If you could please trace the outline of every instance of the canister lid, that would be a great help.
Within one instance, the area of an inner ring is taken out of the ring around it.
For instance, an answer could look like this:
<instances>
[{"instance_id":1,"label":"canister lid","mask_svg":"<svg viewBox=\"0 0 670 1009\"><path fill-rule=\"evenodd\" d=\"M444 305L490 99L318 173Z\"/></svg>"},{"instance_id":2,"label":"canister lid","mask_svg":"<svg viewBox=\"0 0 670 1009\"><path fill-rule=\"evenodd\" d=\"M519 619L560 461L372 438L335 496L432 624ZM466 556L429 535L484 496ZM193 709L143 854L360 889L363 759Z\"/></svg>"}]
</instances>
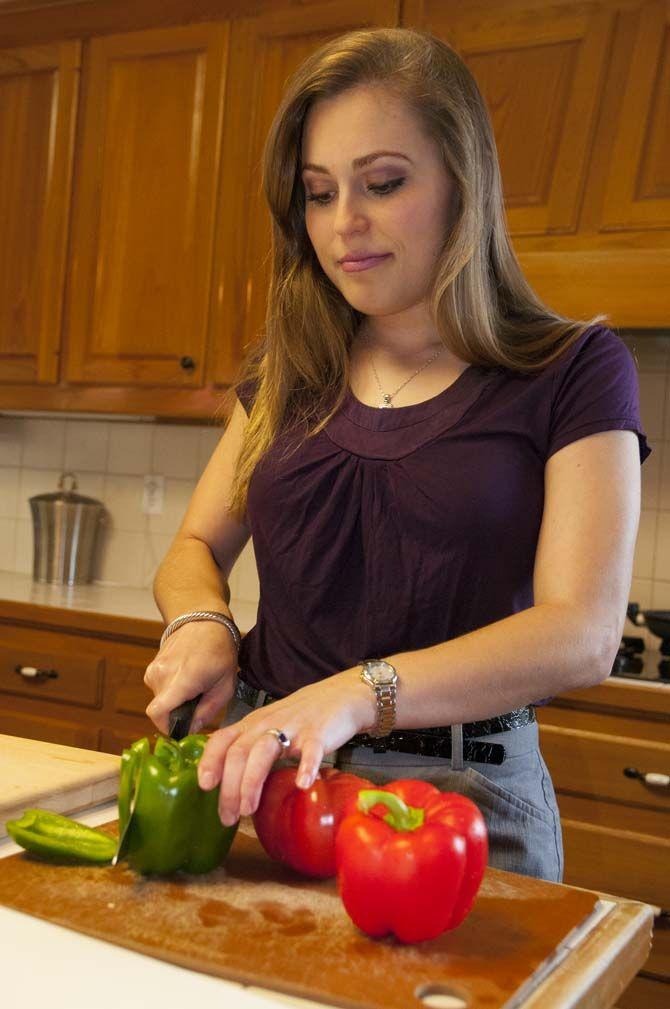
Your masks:
<instances>
[{"instance_id":1,"label":"canister lid","mask_svg":"<svg viewBox=\"0 0 670 1009\"><path fill-rule=\"evenodd\" d=\"M59 501L70 504L79 504L100 507L104 507L103 503L96 499L76 493L77 483L75 474L69 471L67 471L61 474L58 483L59 490L41 494L29 498L29 502L36 502L41 501L54 503ZM70 478L71 483L69 489L63 489L65 483L68 478Z\"/></svg>"}]
</instances>

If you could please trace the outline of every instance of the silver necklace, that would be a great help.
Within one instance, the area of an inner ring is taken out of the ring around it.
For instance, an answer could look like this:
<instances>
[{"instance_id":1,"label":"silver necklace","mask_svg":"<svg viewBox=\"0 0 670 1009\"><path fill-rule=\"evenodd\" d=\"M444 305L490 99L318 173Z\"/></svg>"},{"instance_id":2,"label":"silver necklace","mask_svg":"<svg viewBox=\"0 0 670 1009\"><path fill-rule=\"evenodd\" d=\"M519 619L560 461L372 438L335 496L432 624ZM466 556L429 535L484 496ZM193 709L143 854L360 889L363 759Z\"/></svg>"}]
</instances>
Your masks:
<instances>
[{"instance_id":1,"label":"silver necklace","mask_svg":"<svg viewBox=\"0 0 670 1009\"><path fill-rule=\"evenodd\" d=\"M392 393L386 393L383 389L370 352L370 362L380 391L382 396L382 401L379 405L379 408L392 408L393 404L391 402L392 398L410 381L436 359L446 348L443 346L426 362L419 368ZM364 333L365 339L370 343L368 335Z\"/></svg>"}]
</instances>

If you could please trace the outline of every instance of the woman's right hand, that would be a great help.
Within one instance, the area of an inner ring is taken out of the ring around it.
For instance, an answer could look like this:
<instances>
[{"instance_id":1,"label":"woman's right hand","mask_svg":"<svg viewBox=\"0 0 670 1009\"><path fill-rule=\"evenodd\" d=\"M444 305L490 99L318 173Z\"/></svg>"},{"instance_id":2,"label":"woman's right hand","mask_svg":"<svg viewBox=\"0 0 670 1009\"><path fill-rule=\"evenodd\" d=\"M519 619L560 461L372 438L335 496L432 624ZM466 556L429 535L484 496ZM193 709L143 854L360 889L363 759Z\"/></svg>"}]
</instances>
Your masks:
<instances>
[{"instance_id":1,"label":"woman's right hand","mask_svg":"<svg viewBox=\"0 0 670 1009\"><path fill-rule=\"evenodd\" d=\"M192 621L184 624L170 635L146 669L144 681L155 695L145 712L161 732L168 734L168 720L170 712L184 702L202 693L202 697L194 713L191 731L196 731L215 717L233 696L238 665L236 645L228 629L217 621Z\"/></svg>"}]
</instances>

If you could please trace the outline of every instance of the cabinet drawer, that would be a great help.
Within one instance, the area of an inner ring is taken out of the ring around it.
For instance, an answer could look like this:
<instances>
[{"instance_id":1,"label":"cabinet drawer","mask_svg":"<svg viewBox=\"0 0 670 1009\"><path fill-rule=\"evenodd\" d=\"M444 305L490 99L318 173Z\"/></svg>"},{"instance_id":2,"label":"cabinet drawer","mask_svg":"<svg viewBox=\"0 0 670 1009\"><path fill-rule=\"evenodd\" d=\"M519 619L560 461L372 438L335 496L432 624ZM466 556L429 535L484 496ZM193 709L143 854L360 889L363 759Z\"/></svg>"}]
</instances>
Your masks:
<instances>
[{"instance_id":1,"label":"cabinet drawer","mask_svg":"<svg viewBox=\"0 0 670 1009\"><path fill-rule=\"evenodd\" d=\"M106 659L100 654L71 651L64 649L58 636L52 635L58 640L53 647L39 647L33 644L0 644L0 692L38 699L42 701L53 701L93 708L100 708L102 701L103 679ZM37 670L39 675L31 675L30 670Z\"/></svg>"},{"instance_id":2,"label":"cabinet drawer","mask_svg":"<svg viewBox=\"0 0 670 1009\"><path fill-rule=\"evenodd\" d=\"M557 790L642 805L670 812L670 788L648 785L638 779L625 777L624 768L632 767L643 773L650 772L670 774L670 745L654 741L612 736L599 733L545 725L540 730L541 749Z\"/></svg>"},{"instance_id":3,"label":"cabinet drawer","mask_svg":"<svg viewBox=\"0 0 670 1009\"><path fill-rule=\"evenodd\" d=\"M48 718L0 708L0 733L98 751L100 731L98 727L81 725L73 721Z\"/></svg>"},{"instance_id":4,"label":"cabinet drawer","mask_svg":"<svg viewBox=\"0 0 670 1009\"><path fill-rule=\"evenodd\" d=\"M112 703L114 711L125 714L140 715L146 717L146 708L153 698L154 694L145 684L143 679L147 666L156 653L152 653L146 660L119 659L114 665L112 676Z\"/></svg>"},{"instance_id":5,"label":"cabinet drawer","mask_svg":"<svg viewBox=\"0 0 670 1009\"><path fill-rule=\"evenodd\" d=\"M565 860L564 883L644 902L670 910L670 875L667 870L670 863L670 839L653 837L643 834L568 820L562 820Z\"/></svg>"}]
</instances>

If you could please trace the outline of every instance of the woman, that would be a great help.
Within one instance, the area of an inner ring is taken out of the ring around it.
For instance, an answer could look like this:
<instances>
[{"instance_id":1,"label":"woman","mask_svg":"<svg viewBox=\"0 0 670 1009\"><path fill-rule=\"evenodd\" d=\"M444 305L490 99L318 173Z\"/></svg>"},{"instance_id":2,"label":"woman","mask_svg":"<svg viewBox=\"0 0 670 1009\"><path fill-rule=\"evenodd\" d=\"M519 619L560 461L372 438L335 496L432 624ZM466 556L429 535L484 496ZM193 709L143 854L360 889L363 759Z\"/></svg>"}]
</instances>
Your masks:
<instances>
[{"instance_id":1,"label":"woman","mask_svg":"<svg viewBox=\"0 0 670 1009\"><path fill-rule=\"evenodd\" d=\"M524 280L508 239L495 143L485 106L471 73L451 47L427 33L399 28L350 32L313 53L292 77L272 125L264 156L264 189L273 220L272 270L265 332L247 360L232 418L194 493L180 530L154 581L155 598L169 627L144 679L156 695L146 711L163 732L171 709L202 692L193 726L205 725L227 704L226 724L210 737L198 771L203 789L221 784L220 814L227 825L256 809L265 778L280 757L298 764L298 785L308 788L324 763L382 782L414 776L471 796L488 820L491 865L560 882L563 865L560 823L552 784L540 752L534 705L558 693L600 682L608 677L623 629L640 508L640 463L650 453L640 423L636 370L624 343L600 321L573 322L544 306ZM251 534L261 583L258 620L238 651L225 580Z\"/></svg>"}]
</instances>

